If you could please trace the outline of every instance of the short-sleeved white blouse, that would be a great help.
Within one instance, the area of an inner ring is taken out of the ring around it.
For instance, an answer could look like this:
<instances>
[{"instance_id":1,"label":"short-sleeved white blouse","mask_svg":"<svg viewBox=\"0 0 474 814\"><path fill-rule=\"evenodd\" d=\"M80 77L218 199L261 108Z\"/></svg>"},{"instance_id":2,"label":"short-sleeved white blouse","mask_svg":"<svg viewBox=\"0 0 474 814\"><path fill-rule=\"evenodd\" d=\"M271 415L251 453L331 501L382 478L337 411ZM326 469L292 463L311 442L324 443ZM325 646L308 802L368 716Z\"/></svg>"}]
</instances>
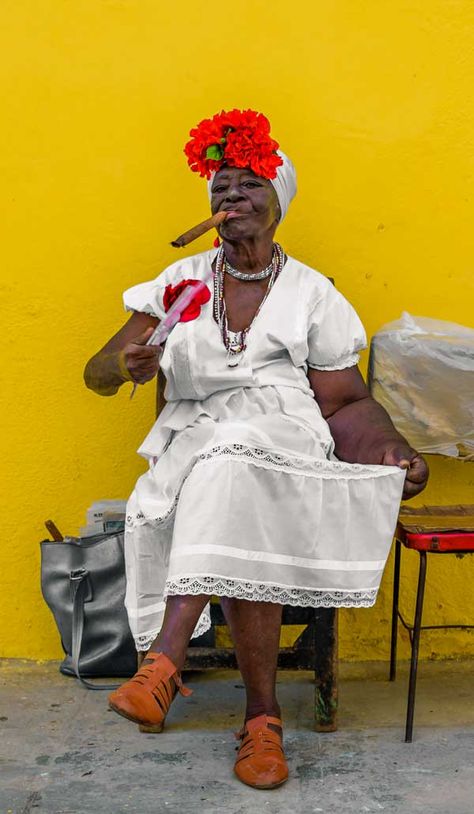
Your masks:
<instances>
[{"instance_id":1,"label":"short-sleeved white blouse","mask_svg":"<svg viewBox=\"0 0 474 814\"><path fill-rule=\"evenodd\" d=\"M237 367L230 367L220 330L213 316L213 296L196 319L176 324L167 341L160 363L167 380L165 396L168 402L138 451L150 460L150 469L139 479L128 503L126 541L127 590L126 601L131 629L140 650L147 646L161 627L167 594L202 593L309 606L328 605L359 606L374 603L393 534L405 475L399 468L341 463L334 456L334 442L309 385L307 367L330 371L354 366L367 342L362 324L349 302L324 276L290 256L250 329L244 358ZM124 293L125 308L163 318L163 290L185 279L207 279L215 250L179 260L152 281L135 286ZM194 635L202 632L210 623L205 613Z\"/></svg>"},{"instance_id":2,"label":"short-sleeved white blouse","mask_svg":"<svg viewBox=\"0 0 474 814\"><path fill-rule=\"evenodd\" d=\"M307 366L321 370L338 370L358 364L360 350L366 347L366 336L361 321L351 305L325 276L289 256L287 262L251 328L243 361L236 367L229 367L220 330L213 316L213 297L203 306L198 319L177 324L167 341L160 364L167 380L165 394L168 406L138 451L148 457L158 455L167 439L163 436L162 427L172 417L180 425L196 414L196 406L188 403L222 395L222 405L226 400L226 393L237 388L291 388L308 397L310 402L293 394L297 414L311 422L321 419L307 376ZM134 286L124 293L124 303L127 310L146 312L160 319L164 318L163 293L168 284L174 285L185 279L205 279L216 252L212 250L179 261L170 266L155 280ZM320 430L327 437L327 426L325 421Z\"/></svg>"}]
</instances>

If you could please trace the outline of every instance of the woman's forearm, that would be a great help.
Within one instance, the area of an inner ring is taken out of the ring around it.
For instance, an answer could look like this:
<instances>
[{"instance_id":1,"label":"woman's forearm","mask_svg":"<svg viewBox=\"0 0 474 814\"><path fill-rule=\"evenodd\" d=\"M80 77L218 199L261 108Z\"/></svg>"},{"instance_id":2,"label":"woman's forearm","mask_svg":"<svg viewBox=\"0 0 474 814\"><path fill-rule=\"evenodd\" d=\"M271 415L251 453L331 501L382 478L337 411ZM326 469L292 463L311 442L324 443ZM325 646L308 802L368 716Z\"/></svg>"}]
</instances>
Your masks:
<instances>
[{"instance_id":1,"label":"woman's forearm","mask_svg":"<svg viewBox=\"0 0 474 814\"><path fill-rule=\"evenodd\" d=\"M398 433L385 409L371 397L367 397L350 403L342 407L327 419L335 444L335 453L339 459L352 463L364 463L377 464L382 463L383 456L389 446L402 444L408 446L406 440Z\"/></svg>"},{"instance_id":2,"label":"woman's forearm","mask_svg":"<svg viewBox=\"0 0 474 814\"><path fill-rule=\"evenodd\" d=\"M111 396L118 392L119 388L124 382L133 380L126 366L123 351L107 353L101 351L91 358L87 364L84 371L84 380L87 387L100 395L107 396Z\"/></svg>"}]
</instances>

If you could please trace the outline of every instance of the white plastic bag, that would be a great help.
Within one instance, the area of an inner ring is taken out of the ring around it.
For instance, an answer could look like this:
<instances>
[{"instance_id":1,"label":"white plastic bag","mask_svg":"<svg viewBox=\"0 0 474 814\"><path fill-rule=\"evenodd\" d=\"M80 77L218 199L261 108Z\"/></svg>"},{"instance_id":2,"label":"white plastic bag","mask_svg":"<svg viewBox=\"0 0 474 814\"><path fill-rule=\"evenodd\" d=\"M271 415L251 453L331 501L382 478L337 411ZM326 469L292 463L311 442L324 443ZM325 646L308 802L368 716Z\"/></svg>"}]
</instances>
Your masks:
<instances>
[{"instance_id":1,"label":"white plastic bag","mask_svg":"<svg viewBox=\"0 0 474 814\"><path fill-rule=\"evenodd\" d=\"M454 323L420 317L414 317L404 311L400 320L385 325L372 339L369 367L369 384L373 397L384 406L398 430L417 451L464 458L474 457L474 330Z\"/></svg>"}]
</instances>

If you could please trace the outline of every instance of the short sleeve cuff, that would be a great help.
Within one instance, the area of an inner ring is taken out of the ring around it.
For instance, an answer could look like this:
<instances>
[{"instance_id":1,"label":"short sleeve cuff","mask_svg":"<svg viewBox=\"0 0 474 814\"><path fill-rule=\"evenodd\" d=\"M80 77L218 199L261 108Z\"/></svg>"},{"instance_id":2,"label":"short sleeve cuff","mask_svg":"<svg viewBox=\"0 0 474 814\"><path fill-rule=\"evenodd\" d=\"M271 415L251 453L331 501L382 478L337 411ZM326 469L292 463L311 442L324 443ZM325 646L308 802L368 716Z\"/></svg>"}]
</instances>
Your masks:
<instances>
[{"instance_id":1,"label":"short sleeve cuff","mask_svg":"<svg viewBox=\"0 0 474 814\"><path fill-rule=\"evenodd\" d=\"M341 370L352 367L358 364L361 356L357 353L353 353L343 359L336 361L332 364L320 365L308 361L308 367L312 369L323 371L334 371Z\"/></svg>"},{"instance_id":2,"label":"short sleeve cuff","mask_svg":"<svg viewBox=\"0 0 474 814\"><path fill-rule=\"evenodd\" d=\"M143 283L135 286L125 291L123 295L123 302L126 311L136 311L148 314L161 320L164 318L165 312L163 306L163 285L154 281L150 283Z\"/></svg>"}]
</instances>

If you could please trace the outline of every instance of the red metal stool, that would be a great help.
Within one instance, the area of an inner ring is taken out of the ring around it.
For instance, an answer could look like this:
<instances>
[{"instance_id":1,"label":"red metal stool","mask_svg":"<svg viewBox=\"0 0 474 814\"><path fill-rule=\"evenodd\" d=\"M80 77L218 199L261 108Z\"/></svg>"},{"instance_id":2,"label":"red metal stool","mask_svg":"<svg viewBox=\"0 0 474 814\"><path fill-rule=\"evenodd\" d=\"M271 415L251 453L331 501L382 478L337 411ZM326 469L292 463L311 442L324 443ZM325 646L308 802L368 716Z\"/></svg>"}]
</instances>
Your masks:
<instances>
[{"instance_id":1,"label":"red metal stool","mask_svg":"<svg viewBox=\"0 0 474 814\"><path fill-rule=\"evenodd\" d=\"M473 628L474 625L457 624L441 625L421 625L422 617L428 553L462 555L474 552L474 505L459 505L455 506L425 506L416 508L402 507L395 535L396 542L394 572L390 668L390 680L394 681L396 674L396 659L398 624L398 618L409 632L411 647L411 659L405 737L405 742L412 742L413 725L420 633L423 629L462 628ZM414 624L407 624L399 610L399 593L401 550L402 543L405 547L418 551L420 557L418 583Z\"/></svg>"}]
</instances>

